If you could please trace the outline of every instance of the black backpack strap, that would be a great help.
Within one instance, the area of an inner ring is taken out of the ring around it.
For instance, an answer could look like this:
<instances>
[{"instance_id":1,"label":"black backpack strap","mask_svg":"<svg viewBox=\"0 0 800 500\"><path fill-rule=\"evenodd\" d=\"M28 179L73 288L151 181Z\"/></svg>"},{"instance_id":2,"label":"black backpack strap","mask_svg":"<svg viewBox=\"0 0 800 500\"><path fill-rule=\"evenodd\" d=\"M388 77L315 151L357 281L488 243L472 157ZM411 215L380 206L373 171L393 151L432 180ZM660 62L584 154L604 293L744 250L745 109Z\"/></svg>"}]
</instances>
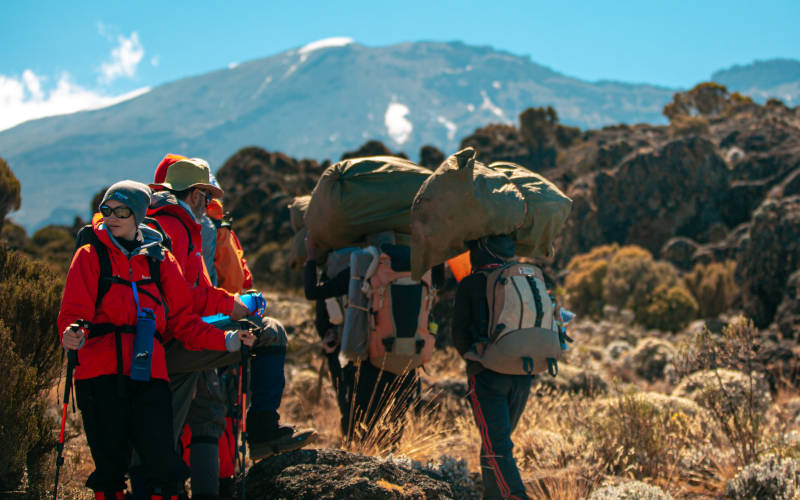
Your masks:
<instances>
[{"instance_id":1,"label":"black backpack strap","mask_svg":"<svg viewBox=\"0 0 800 500\"><path fill-rule=\"evenodd\" d=\"M172 244L171 239L165 231L160 223L157 219L148 216L143 219L143 223L148 226L155 230L162 236L162 240L161 245L165 248L171 251L172 249Z\"/></svg>"},{"instance_id":2,"label":"black backpack strap","mask_svg":"<svg viewBox=\"0 0 800 500\"><path fill-rule=\"evenodd\" d=\"M167 309L166 297L162 287L161 274L161 261L151 257L148 257L148 263L150 272L151 280L156 284L157 288L162 300L160 301L165 309L165 315L168 316L169 312Z\"/></svg>"}]
</instances>

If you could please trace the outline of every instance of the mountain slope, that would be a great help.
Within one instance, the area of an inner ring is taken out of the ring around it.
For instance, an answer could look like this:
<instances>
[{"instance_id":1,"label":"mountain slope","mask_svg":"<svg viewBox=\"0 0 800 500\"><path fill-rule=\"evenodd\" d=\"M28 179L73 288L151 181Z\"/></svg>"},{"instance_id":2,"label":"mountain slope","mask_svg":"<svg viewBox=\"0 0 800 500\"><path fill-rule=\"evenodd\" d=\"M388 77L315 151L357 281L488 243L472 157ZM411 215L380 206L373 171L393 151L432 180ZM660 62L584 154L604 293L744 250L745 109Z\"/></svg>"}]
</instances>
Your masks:
<instances>
[{"instance_id":1,"label":"mountain slope","mask_svg":"<svg viewBox=\"0 0 800 500\"><path fill-rule=\"evenodd\" d=\"M0 133L0 156L5 157L22 183L23 207L13 218L30 229L46 223L67 223L76 213L85 214L92 192L124 176L147 182L163 153L174 152L206 157L215 168L242 146L255 145L301 157L338 159L340 153L373 138L415 157L421 146L430 143L449 153L458 147L458 139L489 122L516 122L518 113L531 106L552 105L558 110L562 123L594 128L611 123L664 122L660 111L674 90L652 86L607 82L592 83L571 78L512 54L458 43L420 42L373 48L358 45L307 47L244 63L238 66L162 85L139 97L108 108L32 121Z\"/></svg>"},{"instance_id":2,"label":"mountain slope","mask_svg":"<svg viewBox=\"0 0 800 500\"><path fill-rule=\"evenodd\" d=\"M712 80L722 84L732 91L736 91L750 96L760 102L764 102L768 99L773 97L781 100L790 107L800 104L800 61L785 59L773 59L765 61L758 61L745 65L736 65L730 68L715 72L712 76Z\"/></svg>"}]
</instances>

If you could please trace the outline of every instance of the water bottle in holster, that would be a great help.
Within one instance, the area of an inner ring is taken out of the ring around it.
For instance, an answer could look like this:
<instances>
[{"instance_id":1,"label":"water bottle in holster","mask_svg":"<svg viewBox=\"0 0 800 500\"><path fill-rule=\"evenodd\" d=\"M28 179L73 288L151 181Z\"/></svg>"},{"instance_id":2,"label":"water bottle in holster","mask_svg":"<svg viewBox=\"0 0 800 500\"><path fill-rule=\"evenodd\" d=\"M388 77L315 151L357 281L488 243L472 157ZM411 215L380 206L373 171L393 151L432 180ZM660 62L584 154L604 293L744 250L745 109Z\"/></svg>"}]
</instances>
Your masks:
<instances>
[{"instance_id":1,"label":"water bottle in holster","mask_svg":"<svg viewBox=\"0 0 800 500\"><path fill-rule=\"evenodd\" d=\"M137 316L136 333L133 347L133 351L130 375L131 380L144 381L149 381L151 376L151 367L154 342L154 338L156 330L156 318L153 310L145 308L138 311Z\"/></svg>"}]
</instances>

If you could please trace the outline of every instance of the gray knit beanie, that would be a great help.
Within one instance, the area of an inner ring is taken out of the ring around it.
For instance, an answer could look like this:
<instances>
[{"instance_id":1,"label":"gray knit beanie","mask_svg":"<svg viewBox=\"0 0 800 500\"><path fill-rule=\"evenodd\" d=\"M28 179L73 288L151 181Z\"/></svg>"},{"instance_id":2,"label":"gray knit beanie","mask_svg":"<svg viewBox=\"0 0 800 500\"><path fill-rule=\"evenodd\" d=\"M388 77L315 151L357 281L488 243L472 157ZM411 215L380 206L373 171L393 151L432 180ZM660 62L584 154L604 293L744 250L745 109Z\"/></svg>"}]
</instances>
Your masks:
<instances>
[{"instance_id":1,"label":"gray knit beanie","mask_svg":"<svg viewBox=\"0 0 800 500\"><path fill-rule=\"evenodd\" d=\"M146 215L146 211L150 203L151 189L146 185L142 183L130 180L124 180L114 184L108 188L100 204L101 205L110 199L119 201L129 207L133 212L137 224L141 223Z\"/></svg>"}]
</instances>

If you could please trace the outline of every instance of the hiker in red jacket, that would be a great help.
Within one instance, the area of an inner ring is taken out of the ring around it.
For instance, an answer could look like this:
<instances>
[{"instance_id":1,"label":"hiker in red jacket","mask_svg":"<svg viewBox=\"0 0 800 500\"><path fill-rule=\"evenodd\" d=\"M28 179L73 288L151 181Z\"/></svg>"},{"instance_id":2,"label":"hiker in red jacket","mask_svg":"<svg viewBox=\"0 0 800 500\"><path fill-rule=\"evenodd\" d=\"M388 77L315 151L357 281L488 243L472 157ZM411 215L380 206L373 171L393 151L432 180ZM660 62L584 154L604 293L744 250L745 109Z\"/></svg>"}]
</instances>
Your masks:
<instances>
[{"instance_id":1,"label":"hiker in red jacket","mask_svg":"<svg viewBox=\"0 0 800 500\"><path fill-rule=\"evenodd\" d=\"M77 249L68 272L58 322L62 345L67 349L78 350L78 365L75 372L76 398L82 414L84 428L96 468L85 484L94 491L96 499L122 499L132 448L143 459L133 472L147 478L152 488L152 498L174 497L176 483L188 477L188 471L175 452L173 446L172 411L163 343L177 338L186 348L220 351L238 351L242 342L251 346L256 338L248 332L225 332L206 324L193 312L189 292L175 257L161 245L161 235L141 223L150 200L150 189L145 185L131 181L121 181L108 189L99 207L102 217L95 215L91 242ZM149 335L152 342L152 350L137 352L138 341ZM88 329L77 326L82 319L90 323ZM109 269L112 276L104 277L100 269ZM138 375L132 379L132 365ZM111 283L100 284L104 278Z\"/></svg>"},{"instance_id":2,"label":"hiker in red jacket","mask_svg":"<svg viewBox=\"0 0 800 500\"><path fill-rule=\"evenodd\" d=\"M213 198L222 198L223 191L211 183L210 169L204 161L197 159L181 159L168 166L163 182L151 184L152 188L161 190L153 195L148 215L157 220L171 240L174 253L183 270L184 278L190 287L195 312L203 316L221 313L228 315L234 320L250 315L250 311L242 303L238 295L212 285L203 258L200 219ZM251 458L258 459L277 453L299 448L310 442L317 435L312 431L297 432L290 426L280 425L278 411L284 385L284 362L287 339L283 326L273 318L265 317L261 319L262 334L253 350L250 407L247 415L248 441ZM166 352L167 363L173 394L174 430L177 435L183 427L199 376L205 370L227 366L239 362L239 358L225 354L191 351L175 341Z\"/></svg>"}]
</instances>

